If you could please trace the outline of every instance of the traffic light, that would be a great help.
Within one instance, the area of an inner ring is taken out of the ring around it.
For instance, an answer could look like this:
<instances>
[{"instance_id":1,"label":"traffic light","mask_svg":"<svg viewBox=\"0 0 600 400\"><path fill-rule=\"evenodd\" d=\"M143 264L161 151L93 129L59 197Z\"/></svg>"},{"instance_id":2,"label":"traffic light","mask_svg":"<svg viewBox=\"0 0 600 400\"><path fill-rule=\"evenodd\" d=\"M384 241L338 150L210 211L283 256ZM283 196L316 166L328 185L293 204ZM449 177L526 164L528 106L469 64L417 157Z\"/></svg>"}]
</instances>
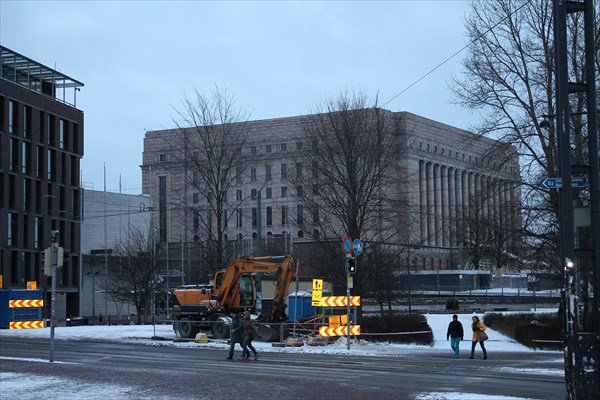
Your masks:
<instances>
[{"instance_id":1,"label":"traffic light","mask_svg":"<svg viewBox=\"0 0 600 400\"><path fill-rule=\"evenodd\" d=\"M350 257L346 258L346 267L348 274L354 274L356 271L356 259L353 257Z\"/></svg>"}]
</instances>

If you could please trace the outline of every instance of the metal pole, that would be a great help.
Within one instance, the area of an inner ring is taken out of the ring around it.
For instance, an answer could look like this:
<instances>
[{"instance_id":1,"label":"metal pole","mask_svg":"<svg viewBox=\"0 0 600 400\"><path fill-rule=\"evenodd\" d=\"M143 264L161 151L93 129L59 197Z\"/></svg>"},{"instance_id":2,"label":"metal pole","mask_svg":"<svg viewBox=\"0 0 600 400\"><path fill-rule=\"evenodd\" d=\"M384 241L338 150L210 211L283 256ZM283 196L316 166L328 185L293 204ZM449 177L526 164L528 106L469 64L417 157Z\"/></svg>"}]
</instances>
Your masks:
<instances>
[{"instance_id":1,"label":"metal pole","mask_svg":"<svg viewBox=\"0 0 600 400\"><path fill-rule=\"evenodd\" d=\"M58 246L56 241L56 237L60 231L54 229L51 233L51 238L52 242L51 247L52 279L51 288L51 323L50 346L50 356L49 361L52 362L54 361L54 342L56 319L56 275Z\"/></svg>"},{"instance_id":2,"label":"metal pole","mask_svg":"<svg viewBox=\"0 0 600 400\"><path fill-rule=\"evenodd\" d=\"M350 274L348 270L347 271L347 322L347 350L350 350L350 289L351 291L350 284ZM357 261L356 259L355 262Z\"/></svg>"}]
</instances>

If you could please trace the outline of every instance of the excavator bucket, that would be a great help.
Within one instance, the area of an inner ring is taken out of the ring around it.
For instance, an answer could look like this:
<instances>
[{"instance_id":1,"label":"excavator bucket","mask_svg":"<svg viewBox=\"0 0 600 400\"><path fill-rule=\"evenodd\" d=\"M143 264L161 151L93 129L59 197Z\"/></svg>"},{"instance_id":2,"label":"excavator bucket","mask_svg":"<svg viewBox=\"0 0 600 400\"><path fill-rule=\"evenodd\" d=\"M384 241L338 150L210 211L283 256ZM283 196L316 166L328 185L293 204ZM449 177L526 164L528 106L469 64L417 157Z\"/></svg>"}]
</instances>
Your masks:
<instances>
[{"instance_id":1,"label":"excavator bucket","mask_svg":"<svg viewBox=\"0 0 600 400\"><path fill-rule=\"evenodd\" d=\"M260 333L260 337L256 340L267 342L279 342L283 340L287 337L287 333L288 329L286 328L285 324L275 323L266 323L262 324L257 324Z\"/></svg>"}]
</instances>

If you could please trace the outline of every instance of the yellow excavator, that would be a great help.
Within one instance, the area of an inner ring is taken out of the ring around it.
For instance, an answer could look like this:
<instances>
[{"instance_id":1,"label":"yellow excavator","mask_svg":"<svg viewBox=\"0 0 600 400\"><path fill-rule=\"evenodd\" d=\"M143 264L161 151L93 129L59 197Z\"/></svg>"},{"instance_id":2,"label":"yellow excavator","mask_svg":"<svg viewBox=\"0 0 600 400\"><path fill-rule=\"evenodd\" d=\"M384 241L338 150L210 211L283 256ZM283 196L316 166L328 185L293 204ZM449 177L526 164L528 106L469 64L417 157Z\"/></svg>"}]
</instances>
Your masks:
<instances>
[{"instance_id":1,"label":"yellow excavator","mask_svg":"<svg viewBox=\"0 0 600 400\"><path fill-rule=\"evenodd\" d=\"M172 295L173 307L172 316L174 330L183 338L194 338L199 331L211 331L214 338L224 338L229 337L229 316L231 312L256 311L257 291L257 283L254 275L261 273L275 273L276 284L272 308L270 312L261 315L256 319L261 333L262 339L267 341L278 340L279 332L278 323L287 321L285 301L292 278L294 264L293 257L289 256L280 256L251 257L233 261L226 269L215 273L214 285L194 285L182 287L173 291Z\"/></svg>"}]
</instances>

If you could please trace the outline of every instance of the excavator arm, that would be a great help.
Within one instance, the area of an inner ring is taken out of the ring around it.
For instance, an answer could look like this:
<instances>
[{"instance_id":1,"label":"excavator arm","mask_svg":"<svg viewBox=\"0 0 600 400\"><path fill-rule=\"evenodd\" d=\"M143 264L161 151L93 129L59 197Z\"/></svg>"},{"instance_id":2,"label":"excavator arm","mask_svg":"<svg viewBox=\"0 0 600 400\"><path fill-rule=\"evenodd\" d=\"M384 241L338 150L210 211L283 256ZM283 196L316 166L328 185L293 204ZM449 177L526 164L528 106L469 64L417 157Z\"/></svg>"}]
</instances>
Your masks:
<instances>
[{"instance_id":1,"label":"excavator arm","mask_svg":"<svg viewBox=\"0 0 600 400\"><path fill-rule=\"evenodd\" d=\"M294 263L292 256L279 256L251 257L246 259L233 261L225 271L223 275L217 297L218 303L222 306L228 309L232 309L236 298L239 298L239 281L241 276L245 274L256 273L276 273L276 285L274 297L273 312L268 318L268 322L284 320L285 310L284 300L288 293L289 287L292 277Z\"/></svg>"}]
</instances>

